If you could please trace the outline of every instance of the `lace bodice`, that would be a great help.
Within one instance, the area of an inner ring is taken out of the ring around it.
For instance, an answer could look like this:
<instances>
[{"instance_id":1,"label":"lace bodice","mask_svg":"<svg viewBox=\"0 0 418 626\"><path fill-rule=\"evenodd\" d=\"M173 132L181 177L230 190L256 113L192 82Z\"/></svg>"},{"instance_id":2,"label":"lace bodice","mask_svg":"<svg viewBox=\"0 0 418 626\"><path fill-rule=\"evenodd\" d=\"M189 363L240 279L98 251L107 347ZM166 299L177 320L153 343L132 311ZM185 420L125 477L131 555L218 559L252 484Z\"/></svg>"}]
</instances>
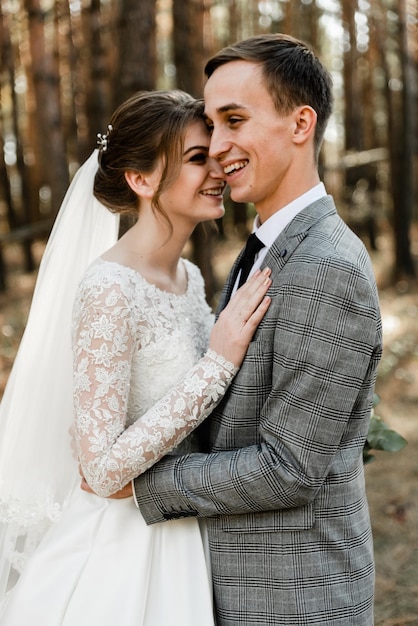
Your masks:
<instances>
[{"instance_id":1,"label":"lace bodice","mask_svg":"<svg viewBox=\"0 0 418 626\"><path fill-rule=\"evenodd\" d=\"M99 259L88 270L79 287L74 307L73 326L75 433L79 458L85 477L96 493L107 496L117 491L178 445L212 410L223 396L236 371L233 366L207 347L213 316L205 300L203 280L197 267L185 260L188 277L188 286L185 295L178 295L160 290L131 268Z\"/></svg>"}]
</instances>

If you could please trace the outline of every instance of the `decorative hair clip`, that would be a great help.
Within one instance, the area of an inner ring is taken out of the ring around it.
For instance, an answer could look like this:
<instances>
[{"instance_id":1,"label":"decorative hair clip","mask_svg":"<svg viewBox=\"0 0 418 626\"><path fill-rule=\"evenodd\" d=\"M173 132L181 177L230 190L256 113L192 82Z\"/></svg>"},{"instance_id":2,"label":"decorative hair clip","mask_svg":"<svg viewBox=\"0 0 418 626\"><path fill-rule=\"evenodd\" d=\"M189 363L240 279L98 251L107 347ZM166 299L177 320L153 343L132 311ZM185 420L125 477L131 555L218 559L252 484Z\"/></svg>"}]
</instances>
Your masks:
<instances>
[{"instance_id":1,"label":"decorative hair clip","mask_svg":"<svg viewBox=\"0 0 418 626\"><path fill-rule=\"evenodd\" d=\"M102 151L105 152L107 149L108 145L108 141L110 134L113 129L112 125L108 125L106 134L98 133L97 134L97 143Z\"/></svg>"}]
</instances>

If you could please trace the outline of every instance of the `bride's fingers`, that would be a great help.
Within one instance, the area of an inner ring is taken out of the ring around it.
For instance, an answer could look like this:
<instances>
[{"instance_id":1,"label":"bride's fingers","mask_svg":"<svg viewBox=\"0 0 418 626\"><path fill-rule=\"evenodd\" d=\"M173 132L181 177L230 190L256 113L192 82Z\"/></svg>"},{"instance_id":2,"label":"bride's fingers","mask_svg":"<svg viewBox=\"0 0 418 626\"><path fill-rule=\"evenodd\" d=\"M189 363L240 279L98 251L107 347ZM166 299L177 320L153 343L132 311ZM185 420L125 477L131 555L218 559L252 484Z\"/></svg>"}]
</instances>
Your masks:
<instances>
[{"instance_id":1,"label":"bride's fingers","mask_svg":"<svg viewBox=\"0 0 418 626\"><path fill-rule=\"evenodd\" d=\"M219 354L223 355L225 359L234 363L236 367L240 366L244 357L255 330L265 314L271 302L271 298L266 293L272 282L270 278L271 271L267 269L262 272L259 271L244 284L231 299L228 304L220 313L219 317L212 330L209 347Z\"/></svg>"},{"instance_id":2,"label":"bride's fingers","mask_svg":"<svg viewBox=\"0 0 418 626\"><path fill-rule=\"evenodd\" d=\"M237 290L236 295L243 295L254 292L254 290L258 289L271 274L271 270L268 266L262 270L258 270Z\"/></svg>"},{"instance_id":3,"label":"bride's fingers","mask_svg":"<svg viewBox=\"0 0 418 626\"><path fill-rule=\"evenodd\" d=\"M257 306L257 299L259 303L271 284L270 276L271 272L271 268L265 268L262 272L259 270L239 288L229 302L227 307L231 313L242 310L245 305L248 308Z\"/></svg>"},{"instance_id":4,"label":"bride's fingers","mask_svg":"<svg viewBox=\"0 0 418 626\"><path fill-rule=\"evenodd\" d=\"M238 290L235 298L233 310L231 306L231 314L242 321L244 323L246 323L263 300L272 282L270 278L271 271L267 268L263 272L253 277Z\"/></svg>"},{"instance_id":5,"label":"bride's fingers","mask_svg":"<svg viewBox=\"0 0 418 626\"><path fill-rule=\"evenodd\" d=\"M262 282L258 281L254 284L254 288L247 294L245 294L245 299L242 305L242 311L246 313L248 317L256 308L263 298L267 293L272 283L272 279L268 276L264 276Z\"/></svg>"},{"instance_id":6,"label":"bride's fingers","mask_svg":"<svg viewBox=\"0 0 418 626\"><path fill-rule=\"evenodd\" d=\"M266 312L269 307L272 299L268 296L264 296L262 300L258 305L255 310L250 313L247 318L242 320L244 326L244 330L248 330L252 334L259 324L263 318Z\"/></svg>"}]
</instances>

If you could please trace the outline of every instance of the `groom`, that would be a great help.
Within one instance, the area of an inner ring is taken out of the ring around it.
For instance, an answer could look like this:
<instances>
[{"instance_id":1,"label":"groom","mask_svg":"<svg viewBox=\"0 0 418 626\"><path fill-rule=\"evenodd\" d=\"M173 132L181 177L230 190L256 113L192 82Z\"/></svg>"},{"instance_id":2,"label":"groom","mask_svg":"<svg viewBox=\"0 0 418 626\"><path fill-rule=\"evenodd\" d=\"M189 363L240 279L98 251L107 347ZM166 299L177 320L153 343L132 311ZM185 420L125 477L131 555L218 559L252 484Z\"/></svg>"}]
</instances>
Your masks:
<instances>
[{"instance_id":1,"label":"groom","mask_svg":"<svg viewBox=\"0 0 418 626\"><path fill-rule=\"evenodd\" d=\"M266 265L272 269L272 302L251 343L241 368L225 397L201 430L206 452L164 459L134 483L136 501L148 524L190 515L206 518L211 554L217 622L219 626L256 625L372 626L374 575L372 539L364 481L362 451L368 428L376 371L381 352L381 330L378 297L371 264L364 246L339 218L333 201L318 178L317 159L332 106L331 79L321 63L304 44L288 36L277 34L251 38L222 50L207 63L205 97L207 122L212 130L210 153L223 165L234 201L254 203L258 215L253 228L262 244L253 268ZM222 295L221 309L234 289L233 270Z\"/></svg>"}]
</instances>

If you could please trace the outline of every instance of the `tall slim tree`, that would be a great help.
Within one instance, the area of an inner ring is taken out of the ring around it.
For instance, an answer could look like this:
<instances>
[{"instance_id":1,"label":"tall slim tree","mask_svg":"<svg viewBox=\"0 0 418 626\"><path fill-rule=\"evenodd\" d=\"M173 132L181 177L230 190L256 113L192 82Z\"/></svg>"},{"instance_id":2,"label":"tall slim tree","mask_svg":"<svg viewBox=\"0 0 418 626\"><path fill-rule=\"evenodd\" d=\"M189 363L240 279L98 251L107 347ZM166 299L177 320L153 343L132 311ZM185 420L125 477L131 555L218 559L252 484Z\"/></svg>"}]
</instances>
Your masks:
<instances>
[{"instance_id":1,"label":"tall slim tree","mask_svg":"<svg viewBox=\"0 0 418 626\"><path fill-rule=\"evenodd\" d=\"M173 37L174 59L176 70L176 82L178 87L197 97L202 97L203 92L205 51L203 34L204 30L205 0L173 0ZM215 278L212 267L212 259L214 231L199 224L192 234L193 252L193 259L201 269L205 282L207 300L212 301L217 289Z\"/></svg>"},{"instance_id":2,"label":"tall slim tree","mask_svg":"<svg viewBox=\"0 0 418 626\"><path fill-rule=\"evenodd\" d=\"M352 3L352 0L342 0L342 16L344 32L344 67L343 71L344 87L345 120L344 124L345 132L345 149L348 150L358 151L362 150L362 111L358 104L361 100L360 96L361 90L361 80L358 73L358 66L359 54L356 41L355 15L357 8L357 2Z\"/></svg>"},{"instance_id":3,"label":"tall slim tree","mask_svg":"<svg viewBox=\"0 0 418 626\"><path fill-rule=\"evenodd\" d=\"M141 90L150 90L155 89L157 78L156 74L157 66L156 27L156 2L152 0L120 0L117 39L117 47L119 51L119 55L115 77L113 99L114 108L135 92Z\"/></svg>"},{"instance_id":4,"label":"tall slim tree","mask_svg":"<svg viewBox=\"0 0 418 626\"><path fill-rule=\"evenodd\" d=\"M204 0L173 0L173 41L174 61L176 68L176 85L196 97L202 97L204 80L203 68L205 59L204 32L204 24L205 4Z\"/></svg>"},{"instance_id":5,"label":"tall slim tree","mask_svg":"<svg viewBox=\"0 0 418 626\"><path fill-rule=\"evenodd\" d=\"M99 0L91 0L90 5L83 10L84 58L86 62L85 75L85 109L88 125L88 139L89 151L95 146L97 133L105 131L111 112L111 76L109 58L109 52L112 48L109 27L109 14L108 7Z\"/></svg>"},{"instance_id":6,"label":"tall slim tree","mask_svg":"<svg viewBox=\"0 0 418 626\"><path fill-rule=\"evenodd\" d=\"M399 160L394 167L399 167L397 174L398 183L394 190L394 202L397 206L394 212L395 240L396 244L395 249L396 277L400 278L407 277L415 277L416 271L411 249L410 230L412 221L414 200L414 164L415 113L414 102L412 60L407 33L407 27L408 17L406 8L407 0L399 0L399 49L400 71L402 87L398 94L400 98L401 142L398 137L392 136L392 150L395 158L399 155Z\"/></svg>"},{"instance_id":7,"label":"tall slim tree","mask_svg":"<svg viewBox=\"0 0 418 626\"><path fill-rule=\"evenodd\" d=\"M0 9L0 15L1 25L0 34L2 62L2 67L7 70L8 78L8 90L11 104L8 124L9 132L13 135L15 142L16 168L20 181L20 196L17 203L11 189L11 182L4 158L4 151L1 149L2 159L2 174L1 179L4 184L4 192L7 203L8 228L12 231L18 227L31 222L39 217L38 206L35 207L34 195L31 191L29 170L25 162L24 155L23 135L19 121L19 107L16 89L16 73L17 65L14 52L15 48L12 42L9 16ZM22 246L24 254L26 271L31 271L34 267L30 237L22 240ZM2 127L5 123L5 107L1 114ZM4 288L5 281L3 276L1 283ZM0 144L3 149L3 136Z\"/></svg>"},{"instance_id":8,"label":"tall slim tree","mask_svg":"<svg viewBox=\"0 0 418 626\"><path fill-rule=\"evenodd\" d=\"M59 67L57 61L54 38L48 39L45 32L45 25L47 17L53 21L53 14L48 15L44 10L40 0L24 0L24 7L27 13L29 29L29 39L31 62L30 72L33 80L36 102L37 140L41 150L43 165L43 175L51 191L51 206L53 214L57 212L68 185L69 179L66 150L61 112Z\"/></svg>"},{"instance_id":9,"label":"tall slim tree","mask_svg":"<svg viewBox=\"0 0 418 626\"><path fill-rule=\"evenodd\" d=\"M392 211L392 220L394 232L395 265L393 275L394 280L414 277L416 273L411 248L410 233L413 203L413 165L414 109L411 97L410 74L410 58L406 29L405 0L400 0L399 5L401 10L395 18L395 11L388 16L384 7L376 8L373 16L375 29L380 48L380 60L385 76L385 92L388 120L388 138L391 190L393 206ZM391 53L391 49L398 50L396 55Z\"/></svg>"}]
</instances>

